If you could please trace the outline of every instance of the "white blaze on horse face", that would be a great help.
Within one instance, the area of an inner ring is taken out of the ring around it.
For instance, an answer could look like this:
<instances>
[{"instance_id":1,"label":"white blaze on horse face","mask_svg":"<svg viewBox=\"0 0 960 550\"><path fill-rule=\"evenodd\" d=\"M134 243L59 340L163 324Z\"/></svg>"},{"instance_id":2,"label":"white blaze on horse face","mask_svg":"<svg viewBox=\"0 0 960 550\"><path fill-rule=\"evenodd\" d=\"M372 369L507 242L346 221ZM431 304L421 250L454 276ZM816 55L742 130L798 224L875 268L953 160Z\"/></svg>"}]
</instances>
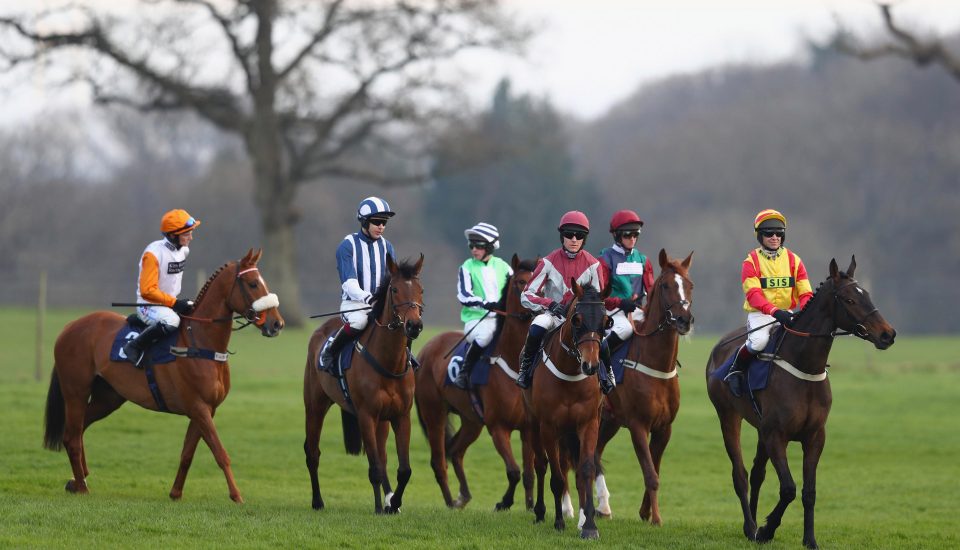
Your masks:
<instances>
[{"instance_id":1,"label":"white blaze on horse face","mask_svg":"<svg viewBox=\"0 0 960 550\"><path fill-rule=\"evenodd\" d=\"M680 298L680 302L684 310L689 310L690 305L688 301L685 296L683 282L683 278L679 274L675 274L675 280L677 284Z\"/></svg>"},{"instance_id":2,"label":"white blaze on horse face","mask_svg":"<svg viewBox=\"0 0 960 550\"><path fill-rule=\"evenodd\" d=\"M855 289L858 293L862 294L864 293L863 289L861 289L858 285Z\"/></svg>"}]
</instances>

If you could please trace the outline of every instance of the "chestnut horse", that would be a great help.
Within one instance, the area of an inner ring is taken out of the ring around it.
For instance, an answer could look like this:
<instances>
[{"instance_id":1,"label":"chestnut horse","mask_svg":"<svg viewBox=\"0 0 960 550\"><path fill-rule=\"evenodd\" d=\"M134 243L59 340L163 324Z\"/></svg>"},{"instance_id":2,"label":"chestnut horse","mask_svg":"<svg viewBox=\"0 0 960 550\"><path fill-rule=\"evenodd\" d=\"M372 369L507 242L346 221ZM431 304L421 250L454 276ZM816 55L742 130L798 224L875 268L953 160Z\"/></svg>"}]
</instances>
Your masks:
<instances>
[{"instance_id":1,"label":"chestnut horse","mask_svg":"<svg viewBox=\"0 0 960 550\"><path fill-rule=\"evenodd\" d=\"M506 292L498 307L502 315L498 322L499 335L493 355L512 369L509 374L495 365L491 365L488 384L475 389L483 408L483 419L475 412L470 393L455 386L444 384L450 359L448 351L462 340L463 332L445 332L431 339L421 350L419 358L422 367L416 376L416 401L419 420L427 436L431 449L431 464L447 507L462 508L470 501L471 497L463 467L464 456L468 448L478 437L485 425L493 440L495 448L505 463L508 486L500 502L494 506L497 511L508 510L513 505L516 486L521 481L521 471L514 458L510 440L511 431L519 430L522 446L523 482L527 509L533 507L533 452L530 443L530 432L520 390L515 384L517 360L533 315L520 304L520 295L527 284L537 261L520 259L514 254L511 263L514 273L507 281ZM447 479L447 456L453 464L460 487L457 499L452 499ZM461 416L460 429L451 437L446 436L450 411Z\"/></svg>"},{"instance_id":2,"label":"chestnut horse","mask_svg":"<svg viewBox=\"0 0 960 550\"><path fill-rule=\"evenodd\" d=\"M226 477L230 498L239 503L243 501L234 479L227 453L219 439L213 418L217 408L225 399L230 389L229 365L227 361L195 357L178 357L174 362L152 366L162 405L158 403L148 384L146 373L128 362L110 361L111 344L125 323L125 318L113 312L101 311L89 314L68 324L60 334L54 348L55 364L47 397L44 442L46 448L57 451L66 446L74 477L65 487L69 492L88 493L85 478L89 475L83 441L84 432L94 422L106 417L128 400L148 409L187 415L190 420L185 437L178 472L169 497L179 500L199 440L203 438ZM264 336L273 337L279 334L284 324L278 309L277 296L270 293L256 266L262 252L251 249L242 260L229 262L214 273L198 294L194 311L182 321L177 338L178 345L215 352L226 352L231 334L234 313L259 326Z\"/></svg>"},{"instance_id":3,"label":"chestnut horse","mask_svg":"<svg viewBox=\"0 0 960 550\"><path fill-rule=\"evenodd\" d=\"M551 473L550 485L554 496L555 512L554 526L558 531L565 528L562 501L567 485L567 464L576 464L576 484L579 496L581 539L599 539L594 516L593 487L597 470L595 456L599 425L601 394L598 381L594 376L600 365L599 355L602 336L608 323L603 301L612 288L609 284L602 293L591 287L581 287L571 278L573 298L568 307L566 319L554 333L547 335L541 357L546 362L535 369L531 388L523 391L524 399L531 417L537 478L537 499L534 509L537 523L544 520L544 476L548 459Z\"/></svg>"},{"instance_id":4,"label":"chestnut horse","mask_svg":"<svg viewBox=\"0 0 960 550\"><path fill-rule=\"evenodd\" d=\"M344 374L350 399L346 399L336 377L317 368L318 355L324 343L342 324L341 319L331 319L314 332L309 343L304 378L304 393L306 438L304 448L312 489L312 507L320 511L324 506L318 482L319 440L325 416L334 402L340 406L347 452L355 455L361 452L361 441L368 460L368 477L373 489L376 514L400 512L403 493L411 474L409 459L410 417L414 391L414 375L409 365L407 341L418 337L422 330L423 290L419 277L424 259L422 254L415 265L405 261L397 265L391 256L387 255L388 276L376 292L370 322L355 342L351 365ZM399 464L397 472L397 491L393 493L386 471L386 442L390 425L394 432ZM381 487L385 498L381 502Z\"/></svg>"},{"instance_id":5,"label":"chestnut horse","mask_svg":"<svg viewBox=\"0 0 960 550\"><path fill-rule=\"evenodd\" d=\"M599 438L597 449L597 463L601 465L601 457L605 446L623 425L629 429L635 451L644 477L645 491L639 512L640 518L657 526L662 524L658 501L659 475L661 460L672 433L672 424L679 410L680 394L677 365L679 336L689 333L694 322L691 308L693 285L688 275L693 252L682 261L669 258L662 248L658 257L661 271L651 290L645 311L644 320L635 331L636 335L629 340L622 381L606 398L611 410L605 409L601 419ZM598 513L602 516L610 516L609 495L602 472L597 478Z\"/></svg>"},{"instance_id":6,"label":"chestnut horse","mask_svg":"<svg viewBox=\"0 0 960 550\"><path fill-rule=\"evenodd\" d=\"M763 542L772 540L787 507L796 498L796 486L788 466L786 450L789 441L800 441L803 449L803 476L802 501L804 512L803 544L809 548L817 548L814 532L814 509L816 497L816 470L826 439L825 426L832 402L830 385L826 372L828 356L835 336L851 334L873 343L877 349L884 350L893 345L896 332L873 304L868 294L853 277L856 263L853 257L846 272L839 271L836 261L831 259L828 277L818 288L814 296L797 316L775 353L779 357L772 366L766 388L755 393L762 417L753 410L746 392L742 398L734 397L725 383L711 373L724 363L744 341L742 329L729 333L713 350L706 367L707 390L718 414L726 450L732 464L733 485L742 509L744 534L748 539ZM757 528L756 517L760 487L763 482L768 459L772 462L780 482L779 500L761 528ZM758 430L757 450L750 476L750 497L747 501L747 477L740 445L740 431L743 418Z\"/></svg>"}]
</instances>

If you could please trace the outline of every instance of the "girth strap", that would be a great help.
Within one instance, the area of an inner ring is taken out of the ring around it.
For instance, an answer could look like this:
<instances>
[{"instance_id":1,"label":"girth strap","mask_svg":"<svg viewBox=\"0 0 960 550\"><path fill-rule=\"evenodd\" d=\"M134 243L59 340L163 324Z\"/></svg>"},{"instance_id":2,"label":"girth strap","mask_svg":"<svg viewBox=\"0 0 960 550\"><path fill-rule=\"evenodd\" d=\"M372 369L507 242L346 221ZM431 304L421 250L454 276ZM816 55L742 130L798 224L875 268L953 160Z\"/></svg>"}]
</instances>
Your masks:
<instances>
[{"instance_id":1,"label":"girth strap","mask_svg":"<svg viewBox=\"0 0 960 550\"><path fill-rule=\"evenodd\" d=\"M160 412L170 412L161 393L157 382L155 376L154 368L152 363L148 363L144 369L149 390L154 398Z\"/></svg>"},{"instance_id":2,"label":"girth strap","mask_svg":"<svg viewBox=\"0 0 960 550\"><path fill-rule=\"evenodd\" d=\"M382 376L389 378L399 379L404 377L410 369L410 362L405 359L405 367L403 371L399 373L395 373L385 370L380 364L361 343L357 340L355 347L373 368L378 373ZM404 354L406 355L407 351L404 347Z\"/></svg>"},{"instance_id":3,"label":"girth strap","mask_svg":"<svg viewBox=\"0 0 960 550\"><path fill-rule=\"evenodd\" d=\"M226 362L229 356L228 353L222 352L217 352L212 350L188 347L176 347L170 346L170 352L171 354L178 357L189 358L199 358L217 361L220 362Z\"/></svg>"}]
</instances>

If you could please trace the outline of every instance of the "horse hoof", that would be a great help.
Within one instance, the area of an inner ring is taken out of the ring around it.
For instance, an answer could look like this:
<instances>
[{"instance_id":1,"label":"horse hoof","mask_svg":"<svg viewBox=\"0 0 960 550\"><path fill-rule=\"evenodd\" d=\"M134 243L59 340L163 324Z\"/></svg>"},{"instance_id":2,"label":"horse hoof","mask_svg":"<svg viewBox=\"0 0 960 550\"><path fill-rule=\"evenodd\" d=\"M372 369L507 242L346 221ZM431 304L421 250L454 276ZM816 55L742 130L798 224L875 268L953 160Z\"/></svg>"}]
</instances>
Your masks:
<instances>
[{"instance_id":1,"label":"horse hoof","mask_svg":"<svg viewBox=\"0 0 960 550\"><path fill-rule=\"evenodd\" d=\"M235 494L237 495L232 495L230 496L231 500L238 504L242 504L245 502L240 494Z\"/></svg>"},{"instance_id":2,"label":"horse hoof","mask_svg":"<svg viewBox=\"0 0 960 550\"><path fill-rule=\"evenodd\" d=\"M758 529L754 540L759 543L769 542L774 539L775 529L771 529L766 526L763 526Z\"/></svg>"},{"instance_id":3,"label":"horse hoof","mask_svg":"<svg viewBox=\"0 0 960 550\"><path fill-rule=\"evenodd\" d=\"M321 498L312 502L312 508L315 510L322 510L324 507L324 503Z\"/></svg>"},{"instance_id":4,"label":"horse hoof","mask_svg":"<svg viewBox=\"0 0 960 550\"><path fill-rule=\"evenodd\" d=\"M580 532L580 539L587 539L591 540L595 539L599 539L600 537L599 533L597 529L585 529Z\"/></svg>"},{"instance_id":5,"label":"horse hoof","mask_svg":"<svg viewBox=\"0 0 960 550\"><path fill-rule=\"evenodd\" d=\"M512 505L507 503L500 502L495 505L495 511L499 512L502 511L509 511Z\"/></svg>"},{"instance_id":6,"label":"horse hoof","mask_svg":"<svg viewBox=\"0 0 960 550\"><path fill-rule=\"evenodd\" d=\"M395 508L391 506L388 506L384 508L384 513L390 515L400 514L400 508Z\"/></svg>"},{"instance_id":7,"label":"horse hoof","mask_svg":"<svg viewBox=\"0 0 960 550\"><path fill-rule=\"evenodd\" d=\"M554 526L556 530L560 531L564 531L565 529L565 524L564 520L560 519L555 521L555 525Z\"/></svg>"},{"instance_id":8,"label":"horse hoof","mask_svg":"<svg viewBox=\"0 0 960 550\"><path fill-rule=\"evenodd\" d=\"M611 519L612 517L612 511L610 512L601 512L600 510L596 510L595 513L595 518L604 519Z\"/></svg>"},{"instance_id":9,"label":"horse hoof","mask_svg":"<svg viewBox=\"0 0 960 550\"><path fill-rule=\"evenodd\" d=\"M65 483L65 490L68 492L78 494L87 494L88 490L86 486L79 486L74 479L72 479Z\"/></svg>"},{"instance_id":10,"label":"horse hoof","mask_svg":"<svg viewBox=\"0 0 960 550\"><path fill-rule=\"evenodd\" d=\"M817 549L819 548L814 538L810 537L812 538L806 539L808 538L804 538L803 543L806 548L811 549Z\"/></svg>"},{"instance_id":11,"label":"horse hoof","mask_svg":"<svg viewBox=\"0 0 960 550\"><path fill-rule=\"evenodd\" d=\"M182 497L182 491L171 491L169 494L169 498L172 500L177 501L181 499Z\"/></svg>"}]
</instances>

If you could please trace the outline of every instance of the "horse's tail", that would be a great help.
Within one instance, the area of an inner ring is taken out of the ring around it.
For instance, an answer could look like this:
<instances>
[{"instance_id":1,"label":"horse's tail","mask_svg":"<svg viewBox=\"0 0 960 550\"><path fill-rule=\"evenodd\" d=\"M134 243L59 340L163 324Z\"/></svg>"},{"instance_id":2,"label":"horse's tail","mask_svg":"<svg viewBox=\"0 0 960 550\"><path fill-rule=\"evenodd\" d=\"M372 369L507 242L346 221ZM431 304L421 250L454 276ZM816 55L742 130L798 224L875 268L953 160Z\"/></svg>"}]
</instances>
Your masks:
<instances>
[{"instance_id":1,"label":"horse's tail","mask_svg":"<svg viewBox=\"0 0 960 550\"><path fill-rule=\"evenodd\" d=\"M50 450L59 451L63 449L63 439L65 423L65 405L63 396L55 369L51 377L51 381L48 392L45 413L44 447Z\"/></svg>"},{"instance_id":2,"label":"horse's tail","mask_svg":"<svg viewBox=\"0 0 960 550\"><path fill-rule=\"evenodd\" d=\"M362 440L357 416L345 410L341 409L341 418L344 443L346 452L351 455L359 455L362 450Z\"/></svg>"}]
</instances>

